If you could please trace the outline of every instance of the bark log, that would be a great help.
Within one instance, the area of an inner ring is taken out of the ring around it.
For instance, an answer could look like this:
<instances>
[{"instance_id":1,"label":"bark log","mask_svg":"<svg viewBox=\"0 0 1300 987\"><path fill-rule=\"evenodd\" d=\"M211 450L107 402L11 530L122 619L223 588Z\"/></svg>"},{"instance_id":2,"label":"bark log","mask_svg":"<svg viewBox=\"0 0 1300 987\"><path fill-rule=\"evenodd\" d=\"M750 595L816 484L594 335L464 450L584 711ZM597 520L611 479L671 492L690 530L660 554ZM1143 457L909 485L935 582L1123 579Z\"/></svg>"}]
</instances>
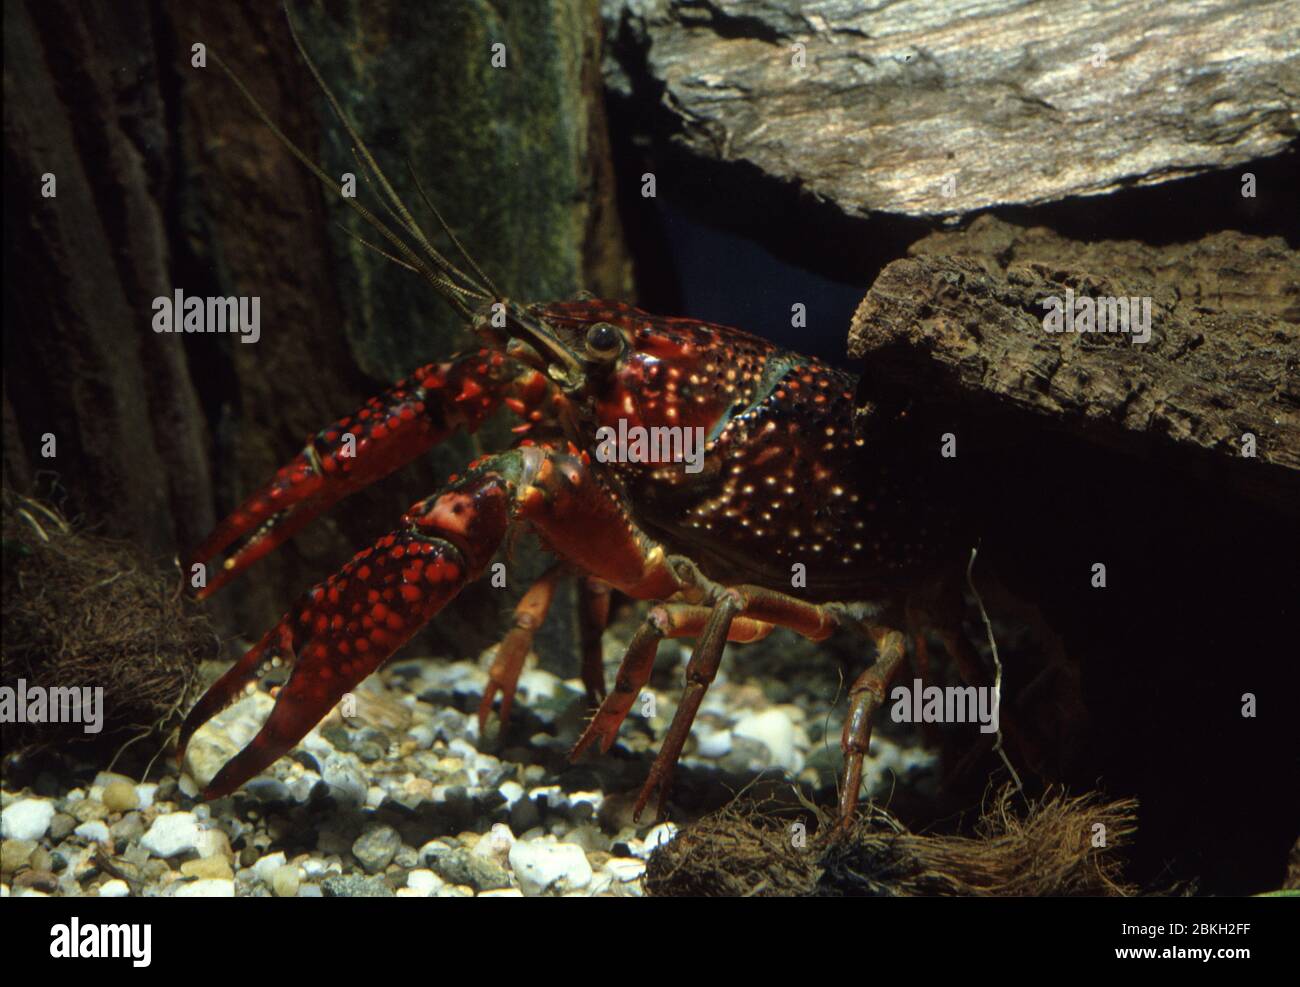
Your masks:
<instances>
[{"instance_id":1,"label":"bark log","mask_svg":"<svg viewBox=\"0 0 1300 987\"><path fill-rule=\"evenodd\" d=\"M172 291L167 205L174 190L174 149L156 53L160 38L146 2L96 6L56 3L5 6L5 352L6 479L21 483L57 477L47 488L74 513L157 554L194 542L213 521L209 465L203 452L206 430L180 338L150 333L150 300Z\"/></svg>"},{"instance_id":2,"label":"bark log","mask_svg":"<svg viewBox=\"0 0 1300 987\"><path fill-rule=\"evenodd\" d=\"M1300 255L1278 238L1261 239L1225 231L1193 243L1154 247L1129 241L1074 242L1042 228L1025 229L985 216L961 233L937 233L914 245L909 257L889 264L859 306L850 331L850 354L864 361L862 425L871 428L913 395L982 410L1011 410L1027 423L1048 424L1136 456L1158 456L1189 474L1220 479L1229 486L1291 514L1300 513ZM1133 335L1045 331L1046 298L1066 299L1067 289L1077 297L1134 297L1151 299L1150 341L1139 344Z\"/></svg>"},{"instance_id":3,"label":"bark log","mask_svg":"<svg viewBox=\"0 0 1300 987\"><path fill-rule=\"evenodd\" d=\"M605 66L610 87L658 105L682 146L707 159L750 163L768 176L790 182L858 217L876 211L917 217L956 214L1007 204L1032 204L1162 182L1279 153L1300 129L1300 6L1294 1L1211 0L1195 5L1163 5L1134 0L1105 4L960 1L949 3L867 3L862 0L643 0L606 5L609 32L619 40Z\"/></svg>"}]
</instances>

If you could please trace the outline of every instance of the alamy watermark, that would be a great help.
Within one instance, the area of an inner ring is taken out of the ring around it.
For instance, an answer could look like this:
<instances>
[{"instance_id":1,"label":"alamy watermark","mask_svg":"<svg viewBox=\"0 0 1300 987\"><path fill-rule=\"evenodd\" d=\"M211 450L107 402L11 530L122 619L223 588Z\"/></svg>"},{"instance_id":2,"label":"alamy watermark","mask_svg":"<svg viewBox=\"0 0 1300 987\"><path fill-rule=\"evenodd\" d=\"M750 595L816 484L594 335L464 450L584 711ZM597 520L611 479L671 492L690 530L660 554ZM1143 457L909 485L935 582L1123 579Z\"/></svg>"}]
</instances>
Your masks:
<instances>
[{"instance_id":1,"label":"alamy watermark","mask_svg":"<svg viewBox=\"0 0 1300 987\"><path fill-rule=\"evenodd\" d=\"M685 463L685 473L695 474L702 471L705 448L704 428L700 426L689 427L675 426L629 426L626 419L619 419L617 428L603 425L596 431L597 447L595 453L597 460L603 462L664 464Z\"/></svg>"},{"instance_id":2,"label":"alamy watermark","mask_svg":"<svg viewBox=\"0 0 1300 987\"><path fill-rule=\"evenodd\" d=\"M890 697L893 702L889 715L897 723L979 723L981 733L997 733L999 726L997 690L993 687L955 686L942 687L934 686L924 687L921 679L916 678L912 686L899 685L891 690Z\"/></svg>"},{"instance_id":3,"label":"alamy watermark","mask_svg":"<svg viewBox=\"0 0 1300 987\"><path fill-rule=\"evenodd\" d=\"M1044 330L1050 333L1072 332L1079 333L1120 333L1131 334L1133 343L1145 344L1151 339L1151 297L1077 296L1067 287L1064 300L1057 296L1049 296L1040 303L1046 311L1043 320Z\"/></svg>"},{"instance_id":4,"label":"alamy watermark","mask_svg":"<svg viewBox=\"0 0 1300 987\"><path fill-rule=\"evenodd\" d=\"M52 687L28 686L25 679L19 678L15 686L0 686L0 723L82 723L84 733L97 734L103 729L103 687Z\"/></svg>"},{"instance_id":5,"label":"alamy watermark","mask_svg":"<svg viewBox=\"0 0 1300 987\"><path fill-rule=\"evenodd\" d=\"M234 296L224 297L186 296L178 287L171 296L157 296L151 305L154 311L152 326L156 333L228 333L241 334L243 343L256 343L260 337L260 296Z\"/></svg>"}]
</instances>

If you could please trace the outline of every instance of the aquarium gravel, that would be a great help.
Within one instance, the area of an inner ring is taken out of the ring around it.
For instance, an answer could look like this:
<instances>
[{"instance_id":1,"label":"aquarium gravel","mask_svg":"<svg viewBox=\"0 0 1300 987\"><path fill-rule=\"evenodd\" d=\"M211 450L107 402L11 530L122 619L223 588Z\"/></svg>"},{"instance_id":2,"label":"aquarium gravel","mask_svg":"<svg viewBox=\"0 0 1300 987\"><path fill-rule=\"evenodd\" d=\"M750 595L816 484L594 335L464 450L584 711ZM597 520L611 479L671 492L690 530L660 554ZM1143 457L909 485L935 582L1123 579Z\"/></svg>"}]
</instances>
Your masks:
<instances>
[{"instance_id":1,"label":"aquarium gravel","mask_svg":"<svg viewBox=\"0 0 1300 987\"><path fill-rule=\"evenodd\" d=\"M646 860L655 846L678 833L674 822L631 821L631 808L657 741L671 719L680 693L682 652L672 641L663 648L669 666L652 683L653 703L638 704L610 753L569 763L567 754L587 715L579 681L554 675L529 659L505 743L496 739L496 717L481 739L476 712L492 650L476 661L401 660L364 682L346 719L337 711L314 728L294 751L231 797L203 803L199 787L258 730L274 701L261 687L216 717L197 734L179 771L167 753L158 758L147 782L111 772L42 774L27 788L3 791L3 896L426 896L642 895ZM709 694L679 770L680 800L702 813L757 783L789 797L797 780L806 791L833 795L843 703L833 688L794 693L762 675L762 664L727 663ZM935 769L931 755L878 733L869 777L925 784ZM620 645L609 642L610 681ZM88 779L81 787L64 788L69 777ZM778 637L773 648L801 647Z\"/></svg>"}]
</instances>

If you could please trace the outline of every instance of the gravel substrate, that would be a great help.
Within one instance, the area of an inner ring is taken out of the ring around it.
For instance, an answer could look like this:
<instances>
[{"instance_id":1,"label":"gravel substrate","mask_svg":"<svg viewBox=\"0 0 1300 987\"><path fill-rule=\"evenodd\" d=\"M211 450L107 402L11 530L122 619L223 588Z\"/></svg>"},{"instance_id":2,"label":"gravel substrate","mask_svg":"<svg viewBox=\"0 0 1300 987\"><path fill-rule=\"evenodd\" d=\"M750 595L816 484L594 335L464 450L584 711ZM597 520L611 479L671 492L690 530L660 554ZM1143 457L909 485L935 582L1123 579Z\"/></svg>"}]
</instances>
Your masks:
<instances>
[{"instance_id":1,"label":"gravel substrate","mask_svg":"<svg viewBox=\"0 0 1300 987\"><path fill-rule=\"evenodd\" d=\"M659 670L609 753L570 763L566 757L587 715L580 684L531 665L524 671L508 735L480 738L475 712L492 652L473 663L407 659L388 666L357 689L355 715L345 720L336 709L291 752L235 794L209 804L196 800L199 787L255 734L274 702L259 688L210 722L193 739L180 772L166 754L155 762L149 783L105 772L49 771L21 790L4 789L0 895L199 896L400 896L641 895L645 860L657 843L674 838L674 822L633 824L630 809L680 696L682 651L677 642L664 642ZM679 767L673 817L684 819L718 805L757 777L788 793L794 780L822 798L833 795L844 700L838 668L792 637L775 635L765 650L732 649L706 699ZM916 745L901 746L877 729L866 774L879 791L901 777L924 785L933 771L932 759ZM790 653L803 649L804 672L790 684ZM622 649L610 642L608 681ZM86 779L72 788L65 777Z\"/></svg>"}]
</instances>

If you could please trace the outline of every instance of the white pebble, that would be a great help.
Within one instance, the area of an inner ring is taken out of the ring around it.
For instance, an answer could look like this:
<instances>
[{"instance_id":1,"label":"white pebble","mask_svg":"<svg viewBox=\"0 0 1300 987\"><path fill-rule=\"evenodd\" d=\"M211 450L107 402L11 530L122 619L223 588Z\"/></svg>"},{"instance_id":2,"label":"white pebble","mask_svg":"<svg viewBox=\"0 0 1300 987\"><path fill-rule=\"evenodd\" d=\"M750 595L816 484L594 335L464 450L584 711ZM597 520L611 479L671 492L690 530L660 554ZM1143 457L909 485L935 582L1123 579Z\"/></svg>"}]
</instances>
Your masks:
<instances>
[{"instance_id":1,"label":"white pebble","mask_svg":"<svg viewBox=\"0 0 1300 987\"><path fill-rule=\"evenodd\" d=\"M32 798L16 801L0 813L0 835L12 840L39 840L44 836L55 813L55 806L50 800Z\"/></svg>"},{"instance_id":2,"label":"white pebble","mask_svg":"<svg viewBox=\"0 0 1300 987\"><path fill-rule=\"evenodd\" d=\"M305 876L309 879L314 879L322 877L329 872L329 865L325 860L318 858L309 858L303 862L302 867Z\"/></svg>"},{"instance_id":3,"label":"white pebble","mask_svg":"<svg viewBox=\"0 0 1300 987\"><path fill-rule=\"evenodd\" d=\"M110 843L110 833L106 824L102 821L91 821L79 825L73 830L76 836L88 842L94 842L105 844Z\"/></svg>"},{"instance_id":4,"label":"white pebble","mask_svg":"<svg viewBox=\"0 0 1300 987\"><path fill-rule=\"evenodd\" d=\"M416 892L422 896L428 896L432 894L444 883L439 876L429 869L420 868L409 871L407 879L407 889Z\"/></svg>"},{"instance_id":5,"label":"white pebble","mask_svg":"<svg viewBox=\"0 0 1300 987\"><path fill-rule=\"evenodd\" d=\"M635 856L645 859L658 847L671 841L677 835L677 827L672 822L665 822L657 825L651 829L643 840L630 841L629 846Z\"/></svg>"},{"instance_id":6,"label":"white pebble","mask_svg":"<svg viewBox=\"0 0 1300 987\"><path fill-rule=\"evenodd\" d=\"M142 846L156 856L165 858L196 849L200 839L200 832L195 816L190 812L177 812L158 816L140 842Z\"/></svg>"},{"instance_id":7,"label":"white pebble","mask_svg":"<svg viewBox=\"0 0 1300 987\"><path fill-rule=\"evenodd\" d=\"M701 735L698 741L697 752L700 757L711 759L719 759L727 756L731 751L733 744L733 733L729 730L720 730Z\"/></svg>"},{"instance_id":8,"label":"white pebble","mask_svg":"<svg viewBox=\"0 0 1300 987\"><path fill-rule=\"evenodd\" d=\"M129 896L129 887L125 881L118 879L114 879L106 882L99 888L98 893L99 897L116 898L125 897Z\"/></svg>"},{"instance_id":9,"label":"white pebble","mask_svg":"<svg viewBox=\"0 0 1300 987\"><path fill-rule=\"evenodd\" d=\"M511 849L515 841L513 834L509 827L502 823L496 823L491 828L474 846L472 853L477 856L490 858L504 866L507 861Z\"/></svg>"},{"instance_id":10,"label":"white pebble","mask_svg":"<svg viewBox=\"0 0 1300 987\"><path fill-rule=\"evenodd\" d=\"M553 837L529 841L516 841L509 852L509 863L525 892L534 895L550 890L562 892L584 888L591 882L593 873L583 848L577 845L557 843Z\"/></svg>"},{"instance_id":11,"label":"white pebble","mask_svg":"<svg viewBox=\"0 0 1300 987\"><path fill-rule=\"evenodd\" d=\"M796 773L803 768L803 759L796 750L795 739L795 725L787 713L779 709L770 709L759 713L751 713L741 718L732 728L734 735L756 741L768 749L773 764L789 772Z\"/></svg>"},{"instance_id":12,"label":"white pebble","mask_svg":"<svg viewBox=\"0 0 1300 987\"><path fill-rule=\"evenodd\" d=\"M265 855L255 862L252 869L261 881L269 885L276 870L286 864L286 854L282 851Z\"/></svg>"}]
</instances>

